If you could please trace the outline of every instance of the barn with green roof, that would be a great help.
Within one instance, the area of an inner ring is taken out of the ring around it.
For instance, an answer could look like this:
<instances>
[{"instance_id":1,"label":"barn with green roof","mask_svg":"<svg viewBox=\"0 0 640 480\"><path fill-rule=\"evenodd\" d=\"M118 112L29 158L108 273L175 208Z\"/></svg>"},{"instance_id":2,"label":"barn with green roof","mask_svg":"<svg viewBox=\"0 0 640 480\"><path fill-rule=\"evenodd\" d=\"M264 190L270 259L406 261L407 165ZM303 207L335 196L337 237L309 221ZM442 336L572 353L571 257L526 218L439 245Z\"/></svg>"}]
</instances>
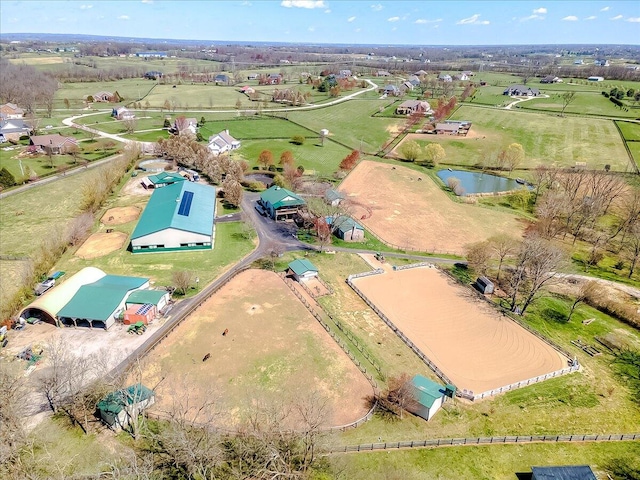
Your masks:
<instances>
[{"instance_id":1,"label":"barn with green roof","mask_svg":"<svg viewBox=\"0 0 640 480\"><path fill-rule=\"evenodd\" d=\"M160 172L160 173L146 177L141 180L141 184L146 188L153 188L157 189L176 183L186 181L186 178L181 175L177 173L169 172Z\"/></svg>"},{"instance_id":2,"label":"barn with green roof","mask_svg":"<svg viewBox=\"0 0 640 480\"><path fill-rule=\"evenodd\" d=\"M433 416L441 407L447 398L452 398L455 393L455 387L452 385L443 386L421 375L415 375L411 381L411 385L412 399L407 406L408 411L429 421Z\"/></svg>"},{"instance_id":3,"label":"barn with green roof","mask_svg":"<svg viewBox=\"0 0 640 480\"><path fill-rule=\"evenodd\" d=\"M279 186L275 185L261 193L259 202L271 218L275 220L291 220L306 203L304 199L287 189Z\"/></svg>"},{"instance_id":4,"label":"barn with green roof","mask_svg":"<svg viewBox=\"0 0 640 480\"><path fill-rule=\"evenodd\" d=\"M101 420L112 429L117 430L128 427L132 418L140 415L143 410L154 404L155 400L155 395L153 391L141 383L137 383L128 387L110 393L97 404L97 413Z\"/></svg>"},{"instance_id":5,"label":"barn with green roof","mask_svg":"<svg viewBox=\"0 0 640 480\"><path fill-rule=\"evenodd\" d=\"M133 253L144 253L168 251L193 250L213 249L215 233L214 223L216 200L216 188L206 185L184 181L163 187L154 191L131 237L131 249Z\"/></svg>"},{"instance_id":6,"label":"barn with green roof","mask_svg":"<svg viewBox=\"0 0 640 480\"><path fill-rule=\"evenodd\" d=\"M301 281L318 276L318 269L312 262L305 258L301 259L297 259L293 261L288 264L288 274L293 276L297 281Z\"/></svg>"}]
</instances>

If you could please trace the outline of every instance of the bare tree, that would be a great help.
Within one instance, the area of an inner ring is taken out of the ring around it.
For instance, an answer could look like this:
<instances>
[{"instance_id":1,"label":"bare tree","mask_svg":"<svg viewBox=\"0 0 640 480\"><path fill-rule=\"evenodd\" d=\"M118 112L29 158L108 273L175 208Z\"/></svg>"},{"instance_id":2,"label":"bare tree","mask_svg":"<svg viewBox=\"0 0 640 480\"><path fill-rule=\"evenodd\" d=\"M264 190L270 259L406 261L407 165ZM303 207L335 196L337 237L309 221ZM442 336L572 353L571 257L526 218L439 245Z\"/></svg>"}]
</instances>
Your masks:
<instances>
[{"instance_id":1,"label":"bare tree","mask_svg":"<svg viewBox=\"0 0 640 480\"><path fill-rule=\"evenodd\" d=\"M226 201L230 204L234 206L240 206L243 197L244 191L242 185L231 176L227 176L223 182L222 187L224 193L224 197Z\"/></svg>"},{"instance_id":2,"label":"bare tree","mask_svg":"<svg viewBox=\"0 0 640 480\"><path fill-rule=\"evenodd\" d=\"M569 313L567 317L567 322L570 322L572 316L574 312L578 305L591 297L599 291L598 283L594 281L586 281L581 284L578 288L574 296L574 300L570 308Z\"/></svg>"},{"instance_id":3,"label":"bare tree","mask_svg":"<svg viewBox=\"0 0 640 480\"><path fill-rule=\"evenodd\" d=\"M516 239L506 234L498 234L488 239L489 243L493 252L498 259L498 270L496 279L499 283L502 268L504 261L511 256L517 251L518 243Z\"/></svg>"},{"instance_id":4,"label":"bare tree","mask_svg":"<svg viewBox=\"0 0 640 480\"><path fill-rule=\"evenodd\" d=\"M415 400L415 396L412 384L411 378L407 373L403 373L398 376L389 377L388 388L385 396L386 400L397 406L399 409L399 415L402 420L403 416L403 413L410 404Z\"/></svg>"},{"instance_id":5,"label":"bare tree","mask_svg":"<svg viewBox=\"0 0 640 480\"><path fill-rule=\"evenodd\" d=\"M566 92L561 95L562 108L560 116L563 117L566 109L575 99L577 94L573 91L570 92Z\"/></svg>"},{"instance_id":6,"label":"bare tree","mask_svg":"<svg viewBox=\"0 0 640 480\"><path fill-rule=\"evenodd\" d=\"M126 133L130 134L134 133L137 125L137 119L134 117L129 117L122 120L122 123L125 129Z\"/></svg>"},{"instance_id":7,"label":"bare tree","mask_svg":"<svg viewBox=\"0 0 640 480\"><path fill-rule=\"evenodd\" d=\"M173 282L177 292L182 293L180 294L185 295L193 283L195 278L192 271L179 270L181 271L175 271L172 276L172 282Z\"/></svg>"},{"instance_id":8,"label":"bare tree","mask_svg":"<svg viewBox=\"0 0 640 480\"><path fill-rule=\"evenodd\" d=\"M477 272L482 275L486 275L492 255L492 250L490 242L477 242L466 247L466 255L469 265Z\"/></svg>"},{"instance_id":9,"label":"bare tree","mask_svg":"<svg viewBox=\"0 0 640 480\"><path fill-rule=\"evenodd\" d=\"M25 440L25 433L22 427L21 412L23 400L26 396L23 373L17 364L8 361L4 358L0 363L0 426L0 453L1 463L6 462L13 462L18 454L19 449Z\"/></svg>"},{"instance_id":10,"label":"bare tree","mask_svg":"<svg viewBox=\"0 0 640 480\"><path fill-rule=\"evenodd\" d=\"M68 241L70 245L75 246L81 244L88 236L94 222L94 217L92 213L86 212L81 214L70 222L68 229Z\"/></svg>"},{"instance_id":11,"label":"bare tree","mask_svg":"<svg viewBox=\"0 0 640 480\"><path fill-rule=\"evenodd\" d=\"M628 278L631 278L635 270L637 262L640 257L640 222L635 222L629 230L629 233L626 239L624 246L624 250L628 259L629 259L630 263Z\"/></svg>"}]
</instances>

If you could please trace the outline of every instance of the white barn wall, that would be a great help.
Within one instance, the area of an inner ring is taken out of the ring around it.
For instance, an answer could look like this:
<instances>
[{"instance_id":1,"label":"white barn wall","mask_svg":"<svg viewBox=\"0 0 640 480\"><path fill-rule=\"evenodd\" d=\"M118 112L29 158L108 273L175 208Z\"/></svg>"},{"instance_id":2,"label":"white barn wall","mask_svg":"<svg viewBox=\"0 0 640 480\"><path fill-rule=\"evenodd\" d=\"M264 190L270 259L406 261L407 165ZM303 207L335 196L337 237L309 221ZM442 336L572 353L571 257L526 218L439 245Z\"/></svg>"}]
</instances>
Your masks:
<instances>
[{"instance_id":1,"label":"white barn wall","mask_svg":"<svg viewBox=\"0 0 640 480\"><path fill-rule=\"evenodd\" d=\"M164 248L180 248L181 244L188 243L210 243L213 247L213 236L205 235L176 229L170 228L134 239L131 243L133 247L153 245L164 245Z\"/></svg>"}]
</instances>

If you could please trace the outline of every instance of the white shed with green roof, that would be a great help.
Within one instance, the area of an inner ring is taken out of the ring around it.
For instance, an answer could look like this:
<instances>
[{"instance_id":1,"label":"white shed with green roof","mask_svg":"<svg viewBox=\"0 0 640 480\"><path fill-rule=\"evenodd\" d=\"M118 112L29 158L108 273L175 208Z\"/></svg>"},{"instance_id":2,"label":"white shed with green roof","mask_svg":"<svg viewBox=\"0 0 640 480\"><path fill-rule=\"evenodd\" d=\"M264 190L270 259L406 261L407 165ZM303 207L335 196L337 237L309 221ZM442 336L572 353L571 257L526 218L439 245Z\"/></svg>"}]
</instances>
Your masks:
<instances>
[{"instance_id":1,"label":"white shed with green roof","mask_svg":"<svg viewBox=\"0 0 640 480\"><path fill-rule=\"evenodd\" d=\"M305 200L288 189L275 185L261 193L259 202L264 208L268 215L275 220L291 220L302 206L303 208L306 204Z\"/></svg>"},{"instance_id":2,"label":"white shed with green roof","mask_svg":"<svg viewBox=\"0 0 640 480\"><path fill-rule=\"evenodd\" d=\"M455 394L455 387L448 385L445 387L421 375L415 375L411 381L411 386L414 400L408 403L407 410L416 415L420 416L426 420L430 420L443 404L446 398Z\"/></svg>"},{"instance_id":3,"label":"white shed with green roof","mask_svg":"<svg viewBox=\"0 0 640 480\"><path fill-rule=\"evenodd\" d=\"M307 259L297 259L288 264L288 273L294 277L298 281L303 281L318 276L318 270L316 266L311 262Z\"/></svg>"},{"instance_id":4,"label":"white shed with green roof","mask_svg":"<svg viewBox=\"0 0 640 480\"><path fill-rule=\"evenodd\" d=\"M131 248L133 253L144 253L168 251L195 250L212 249L214 242L215 231L214 224L216 197L216 191L214 187L191 182L182 181L154 191L131 237Z\"/></svg>"}]
</instances>

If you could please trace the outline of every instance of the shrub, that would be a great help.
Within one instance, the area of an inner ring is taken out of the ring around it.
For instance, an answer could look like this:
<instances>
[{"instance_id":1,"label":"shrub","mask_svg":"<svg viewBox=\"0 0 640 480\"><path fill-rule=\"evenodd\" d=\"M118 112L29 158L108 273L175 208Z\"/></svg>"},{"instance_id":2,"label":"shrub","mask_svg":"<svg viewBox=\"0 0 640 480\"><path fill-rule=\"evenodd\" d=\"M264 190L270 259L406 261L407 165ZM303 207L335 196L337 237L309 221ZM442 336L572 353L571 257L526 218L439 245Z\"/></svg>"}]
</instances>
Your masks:
<instances>
[{"instance_id":1,"label":"shrub","mask_svg":"<svg viewBox=\"0 0 640 480\"><path fill-rule=\"evenodd\" d=\"M291 141L293 144L300 145L304 144L305 140L306 140L304 136L300 135L297 135L292 137Z\"/></svg>"},{"instance_id":2,"label":"shrub","mask_svg":"<svg viewBox=\"0 0 640 480\"><path fill-rule=\"evenodd\" d=\"M10 187L16 185L16 181L14 176L4 167L0 170L0 185L4 188Z\"/></svg>"}]
</instances>

